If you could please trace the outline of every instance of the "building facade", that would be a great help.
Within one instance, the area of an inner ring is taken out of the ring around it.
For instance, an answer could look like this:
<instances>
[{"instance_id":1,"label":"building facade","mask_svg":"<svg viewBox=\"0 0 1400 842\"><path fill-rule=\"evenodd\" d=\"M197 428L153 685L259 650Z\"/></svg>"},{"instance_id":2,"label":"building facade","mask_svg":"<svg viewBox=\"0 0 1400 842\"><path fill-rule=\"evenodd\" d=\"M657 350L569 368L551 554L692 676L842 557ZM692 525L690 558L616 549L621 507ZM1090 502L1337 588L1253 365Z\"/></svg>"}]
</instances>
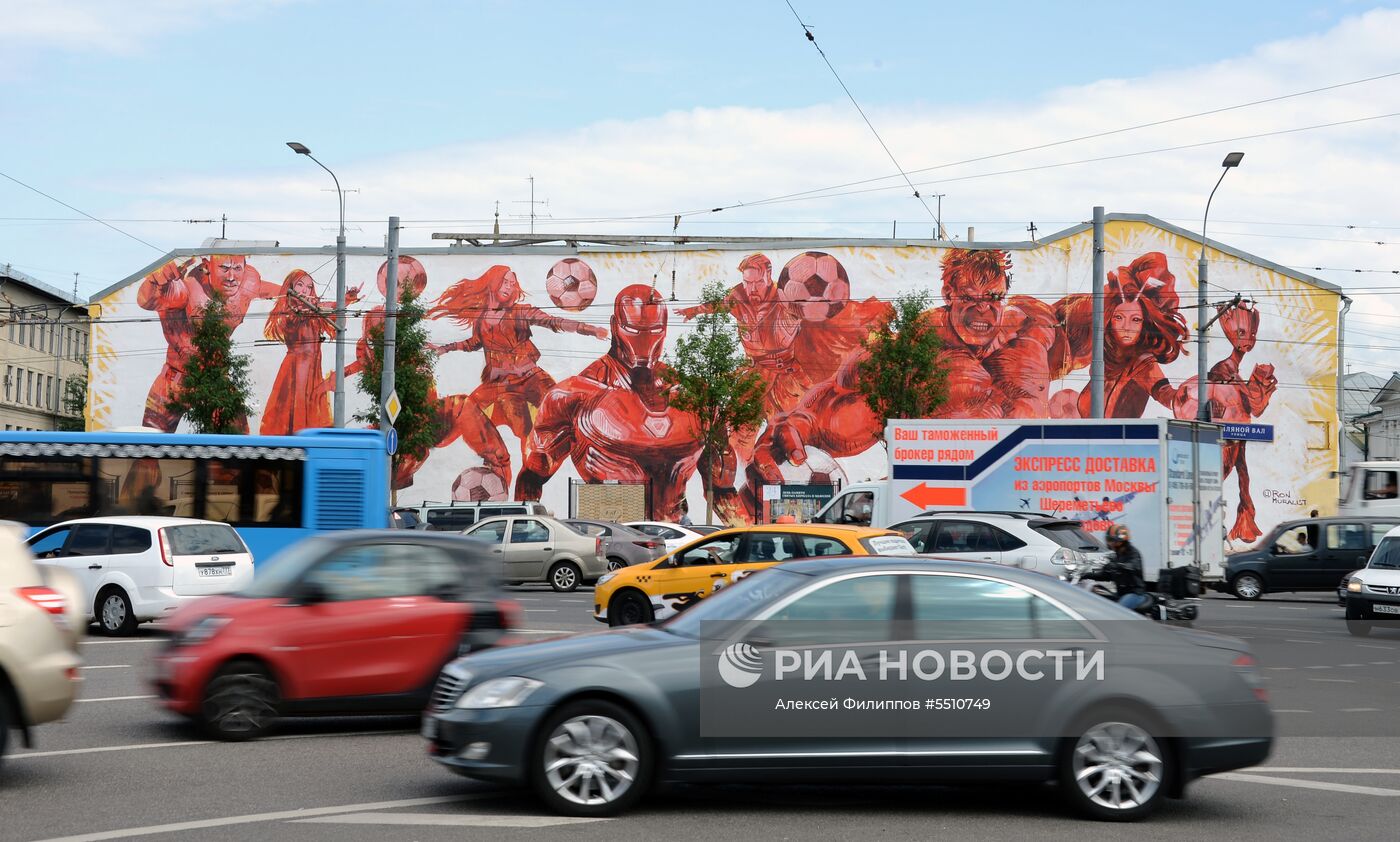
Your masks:
<instances>
[{"instance_id":1,"label":"building facade","mask_svg":"<svg viewBox=\"0 0 1400 842\"><path fill-rule=\"evenodd\" d=\"M401 462L395 481L402 504L460 499L541 499L557 513L570 510L578 488L606 483L636 486L648 514L664 519L703 513L706 487L713 487L721 520L758 518L763 485L821 485L881 478L886 470L882 427L871 418L853 383L865 343L902 292L929 291L948 366L949 398L937 415L952 418L1088 417L1093 247L1091 226L1080 225L1031 242L973 244L906 240L716 239L667 244L561 237L558 244L492 242L492 235L465 235L456 246L408 250L400 259L399 281L418 290L437 357L434 398L441 436L437 447ZM331 249L248 248L233 254L193 248L174 252L95 297L89 419L96 428L140 424L172 431L180 425L164 408L188 357L191 319L216 287L224 292L238 350L253 355L253 432L280 433L328 422L333 351L328 315L334 295L334 254ZM1227 456L1225 531L1234 549L1251 546L1270 526L1335 500L1338 459L1338 288L1226 245L1210 242L1212 325L1208 338L1209 398L1218 421L1270 426L1274 440L1231 443ZM1196 411L1195 288L1199 235L1149 216L1113 213L1105 226L1105 406L1108 417L1195 417ZM697 421L667 405L664 362L700 311L701 289L711 282L721 284L746 353L765 381L766 421L708 458L700 450ZM348 318L349 415L372 405L354 386L365 331L383 318L384 252L350 248L346 272L357 297Z\"/></svg>"},{"instance_id":2,"label":"building facade","mask_svg":"<svg viewBox=\"0 0 1400 842\"><path fill-rule=\"evenodd\" d=\"M71 399L86 391L89 328L86 302L8 267L0 266L0 363L3 367L3 390L0 394L0 422L5 430L56 430L66 425L81 424L85 414L81 404Z\"/></svg>"},{"instance_id":3,"label":"building facade","mask_svg":"<svg viewBox=\"0 0 1400 842\"><path fill-rule=\"evenodd\" d=\"M1400 460L1400 373L1393 373L1375 393L1371 401L1369 413L1359 418L1358 422L1364 426L1363 458L1370 460Z\"/></svg>"}]
</instances>

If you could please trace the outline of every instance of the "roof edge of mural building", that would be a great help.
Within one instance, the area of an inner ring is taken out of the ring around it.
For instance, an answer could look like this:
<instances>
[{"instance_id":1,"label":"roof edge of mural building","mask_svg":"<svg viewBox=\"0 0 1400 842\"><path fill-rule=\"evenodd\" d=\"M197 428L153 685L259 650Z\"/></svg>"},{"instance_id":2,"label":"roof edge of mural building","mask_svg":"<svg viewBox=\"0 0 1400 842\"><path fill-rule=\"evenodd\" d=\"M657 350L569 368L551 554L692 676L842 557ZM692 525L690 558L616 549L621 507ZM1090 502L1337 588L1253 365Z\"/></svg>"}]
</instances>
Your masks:
<instances>
[{"instance_id":1,"label":"roof edge of mural building","mask_svg":"<svg viewBox=\"0 0 1400 842\"><path fill-rule=\"evenodd\" d=\"M7 264L0 263L0 286L14 283L26 286L39 293L75 306L81 306L88 303L86 299L75 298L72 294L15 269Z\"/></svg>"},{"instance_id":2,"label":"roof edge of mural building","mask_svg":"<svg viewBox=\"0 0 1400 842\"><path fill-rule=\"evenodd\" d=\"M584 252L615 252L620 253L732 247L752 249L805 249L847 247L937 247L948 248L969 247L966 242L912 238L813 237L636 236L597 234L498 235L484 232L434 236L439 239L457 239L456 245L400 248L404 255L494 255L498 254L575 255ZM1207 237L1206 244L1217 251L1332 293L1342 295L1342 287ZM92 304L136 282L171 260L219 253L219 245L206 247L174 249L115 283L93 294L86 302ZM1092 229L1092 222L1083 222L1034 240L974 242L971 248L1025 251L1044 247ZM228 241L241 255L336 255L335 245L297 247L279 246L248 247L246 241ZM1199 243L1202 235L1148 214L1128 213L1106 213L1105 222L1142 222ZM385 248L355 246L345 248L346 256L383 256ZM468 239L481 244L465 244Z\"/></svg>"}]
</instances>

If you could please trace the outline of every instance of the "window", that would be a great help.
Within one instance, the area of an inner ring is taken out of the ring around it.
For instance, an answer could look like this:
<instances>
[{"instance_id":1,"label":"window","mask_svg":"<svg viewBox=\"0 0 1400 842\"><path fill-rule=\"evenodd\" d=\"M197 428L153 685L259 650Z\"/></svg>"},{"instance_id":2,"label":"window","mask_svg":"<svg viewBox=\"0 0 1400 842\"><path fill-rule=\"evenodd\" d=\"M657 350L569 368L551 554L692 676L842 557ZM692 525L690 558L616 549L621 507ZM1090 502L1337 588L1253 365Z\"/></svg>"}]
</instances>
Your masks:
<instances>
[{"instance_id":1,"label":"window","mask_svg":"<svg viewBox=\"0 0 1400 842\"><path fill-rule=\"evenodd\" d=\"M1025 589L1004 581L960 576L934 575L911 576L914 629L914 637L923 640L1014 640L1044 638L1083 638L1092 636L1083 626L1058 607Z\"/></svg>"},{"instance_id":2,"label":"window","mask_svg":"<svg viewBox=\"0 0 1400 842\"><path fill-rule=\"evenodd\" d=\"M1089 552L1102 552L1104 548L1097 539L1084 530L1078 522L1042 523L1031 522L1031 527L1034 531L1050 539L1062 547L1068 549Z\"/></svg>"},{"instance_id":3,"label":"window","mask_svg":"<svg viewBox=\"0 0 1400 842\"><path fill-rule=\"evenodd\" d=\"M572 529L582 535L591 536L607 536L609 531L600 525L574 521L569 521L568 524Z\"/></svg>"},{"instance_id":4,"label":"window","mask_svg":"<svg viewBox=\"0 0 1400 842\"><path fill-rule=\"evenodd\" d=\"M278 460L209 460L203 464L203 510L196 516L238 525L299 526L301 517L303 463ZM192 512L199 501L188 497L188 506Z\"/></svg>"},{"instance_id":5,"label":"window","mask_svg":"<svg viewBox=\"0 0 1400 842\"><path fill-rule=\"evenodd\" d=\"M1349 523L1345 524L1328 524L1326 528L1326 545L1329 550L1350 551L1363 551L1370 548L1366 528L1363 524Z\"/></svg>"},{"instance_id":6,"label":"window","mask_svg":"<svg viewBox=\"0 0 1400 842\"><path fill-rule=\"evenodd\" d=\"M19 335L18 342L21 346L27 344L27 336L28 326L27 321L22 318L19 323Z\"/></svg>"},{"instance_id":7,"label":"window","mask_svg":"<svg viewBox=\"0 0 1400 842\"><path fill-rule=\"evenodd\" d=\"M512 544L522 544L545 543L550 540L550 532L548 527L540 521L529 519L517 519L512 526L510 540Z\"/></svg>"},{"instance_id":8,"label":"window","mask_svg":"<svg viewBox=\"0 0 1400 842\"><path fill-rule=\"evenodd\" d=\"M992 526L988 526L999 544L1001 551L1005 552L1012 551L1025 547L1026 543L1013 535L1001 529Z\"/></svg>"},{"instance_id":9,"label":"window","mask_svg":"<svg viewBox=\"0 0 1400 842\"><path fill-rule=\"evenodd\" d=\"M36 558L45 559L58 557L71 532L71 527L64 527L37 536L29 546Z\"/></svg>"},{"instance_id":10,"label":"window","mask_svg":"<svg viewBox=\"0 0 1400 842\"><path fill-rule=\"evenodd\" d=\"M135 459L103 458L98 460L98 479L99 511L103 514L123 514L192 517L200 517L195 498L195 460L149 458Z\"/></svg>"},{"instance_id":11,"label":"window","mask_svg":"<svg viewBox=\"0 0 1400 842\"><path fill-rule=\"evenodd\" d=\"M786 646L822 644L845 645L889 640L894 637L893 624L898 577L892 575L855 576L834 581L804 595L770 615L755 633L759 638Z\"/></svg>"},{"instance_id":12,"label":"window","mask_svg":"<svg viewBox=\"0 0 1400 842\"><path fill-rule=\"evenodd\" d=\"M7 365L4 380L4 400L8 402L11 400L13 373L15 368L11 365Z\"/></svg>"},{"instance_id":13,"label":"window","mask_svg":"<svg viewBox=\"0 0 1400 842\"><path fill-rule=\"evenodd\" d=\"M386 545L386 552L405 561L415 581L414 589L417 594L448 599L460 599L468 588L468 581L461 566L450 554L436 547L427 547L404 544Z\"/></svg>"},{"instance_id":14,"label":"window","mask_svg":"<svg viewBox=\"0 0 1400 842\"><path fill-rule=\"evenodd\" d=\"M1377 546L1385 535L1391 530L1400 525L1400 523L1395 523L1372 523L1370 529L1370 542L1371 547Z\"/></svg>"},{"instance_id":15,"label":"window","mask_svg":"<svg viewBox=\"0 0 1400 842\"><path fill-rule=\"evenodd\" d=\"M931 532L932 523L926 520L921 521L910 521L896 525L892 529L904 535L917 552L926 552L925 547Z\"/></svg>"},{"instance_id":16,"label":"window","mask_svg":"<svg viewBox=\"0 0 1400 842\"><path fill-rule=\"evenodd\" d=\"M682 567L733 563L740 536L730 535L710 539L673 556L666 564L670 567Z\"/></svg>"},{"instance_id":17,"label":"window","mask_svg":"<svg viewBox=\"0 0 1400 842\"><path fill-rule=\"evenodd\" d=\"M990 527L984 524L972 522L948 520L937 522L933 533L932 546L924 551L936 553L965 553L980 552L984 553L999 552L999 544Z\"/></svg>"},{"instance_id":18,"label":"window","mask_svg":"<svg viewBox=\"0 0 1400 842\"><path fill-rule=\"evenodd\" d=\"M800 554L795 536L783 533L754 532L749 534L741 562L780 562L795 558Z\"/></svg>"},{"instance_id":19,"label":"window","mask_svg":"<svg viewBox=\"0 0 1400 842\"><path fill-rule=\"evenodd\" d=\"M1274 555L1299 555L1313 552L1315 545L1310 532L1316 532L1316 526L1312 525L1308 527L1291 529L1280 534L1274 546Z\"/></svg>"},{"instance_id":20,"label":"window","mask_svg":"<svg viewBox=\"0 0 1400 842\"><path fill-rule=\"evenodd\" d=\"M466 533L470 537L493 544L503 544L508 521L500 520L481 524Z\"/></svg>"},{"instance_id":21,"label":"window","mask_svg":"<svg viewBox=\"0 0 1400 842\"><path fill-rule=\"evenodd\" d=\"M26 383L24 404L32 405L33 401L33 385L34 373L31 371L26 371L25 374L26 375L25 379Z\"/></svg>"},{"instance_id":22,"label":"window","mask_svg":"<svg viewBox=\"0 0 1400 842\"><path fill-rule=\"evenodd\" d=\"M1380 500L1397 499L1397 471L1367 470L1365 479L1364 500Z\"/></svg>"},{"instance_id":23,"label":"window","mask_svg":"<svg viewBox=\"0 0 1400 842\"><path fill-rule=\"evenodd\" d=\"M870 525L873 512L873 492L866 491L849 493L839 498L820 520L820 522L836 524L855 524Z\"/></svg>"},{"instance_id":24,"label":"window","mask_svg":"<svg viewBox=\"0 0 1400 842\"><path fill-rule=\"evenodd\" d=\"M152 545L151 534L147 529L136 527L120 525L114 525L112 539L112 553L117 554L132 554L145 552L150 549Z\"/></svg>"},{"instance_id":25,"label":"window","mask_svg":"<svg viewBox=\"0 0 1400 842\"><path fill-rule=\"evenodd\" d=\"M473 507L430 509L426 512L427 520L427 529L437 531L462 531L477 521L477 512Z\"/></svg>"},{"instance_id":26,"label":"window","mask_svg":"<svg viewBox=\"0 0 1400 842\"><path fill-rule=\"evenodd\" d=\"M412 559L399 552L399 545L387 544L372 544L341 549L319 563L307 573L304 582L320 586L329 602L340 602L409 596L416 595L418 584L412 570Z\"/></svg>"},{"instance_id":27,"label":"window","mask_svg":"<svg viewBox=\"0 0 1400 842\"><path fill-rule=\"evenodd\" d=\"M108 553L111 526L103 524L80 524L74 528L73 534L66 551L66 555L73 556L84 556L103 555Z\"/></svg>"},{"instance_id":28,"label":"window","mask_svg":"<svg viewBox=\"0 0 1400 842\"><path fill-rule=\"evenodd\" d=\"M247 549L233 528L222 524L196 524L168 527L164 528L163 533L173 555L179 556L196 555L222 555L247 553Z\"/></svg>"},{"instance_id":29,"label":"window","mask_svg":"<svg viewBox=\"0 0 1400 842\"><path fill-rule=\"evenodd\" d=\"M525 508L520 506L506 507L501 507L486 507L481 509L479 515L483 519L493 517L520 514L527 514Z\"/></svg>"},{"instance_id":30,"label":"window","mask_svg":"<svg viewBox=\"0 0 1400 842\"><path fill-rule=\"evenodd\" d=\"M801 555L806 558L846 555L850 554L850 549L840 541L833 538L809 535L800 535L798 539L801 550Z\"/></svg>"}]
</instances>

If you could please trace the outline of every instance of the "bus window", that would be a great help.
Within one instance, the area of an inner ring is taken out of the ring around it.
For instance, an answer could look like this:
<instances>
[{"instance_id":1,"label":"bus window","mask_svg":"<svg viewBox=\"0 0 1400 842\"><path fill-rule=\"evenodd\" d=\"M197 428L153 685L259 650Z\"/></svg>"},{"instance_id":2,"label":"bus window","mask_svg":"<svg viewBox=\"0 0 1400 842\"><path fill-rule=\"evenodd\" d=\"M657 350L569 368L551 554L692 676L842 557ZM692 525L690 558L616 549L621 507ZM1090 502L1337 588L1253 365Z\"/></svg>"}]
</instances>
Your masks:
<instances>
[{"instance_id":1,"label":"bus window","mask_svg":"<svg viewBox=\"0 0 1400 842\"><path fill-rule=\"evenodd\" d=\"M49 525L66 519L90 516L95 513L90 497L92 489L89 475L90 460L79 457L53 457L49 458L7 458L0 462L0 519L14 521L33 526Z\"/></svg>"},{"instance_id":2,"label":"bus window","mask_svg":"<svg viewBox=\"0 0 1400 842\"><path fill-rule=\"evenodd\" d=\"M100 515L145 515L197 517L195 493L195 461L188 459L151 458L103 458L98 460L98 488L104 498Z\"/></svg>"},{"instance_id":3,"label":"bus window","mask_svg":"<svg viewBox=\"0 0 1400 842\"><path fill-rule=\"evenodd\" d=\"M301 479L304 463L281 460L209 460L206 464L204 507L203 517L236 525L299 526L301 517Z\"/></svg>"}]
</instances>

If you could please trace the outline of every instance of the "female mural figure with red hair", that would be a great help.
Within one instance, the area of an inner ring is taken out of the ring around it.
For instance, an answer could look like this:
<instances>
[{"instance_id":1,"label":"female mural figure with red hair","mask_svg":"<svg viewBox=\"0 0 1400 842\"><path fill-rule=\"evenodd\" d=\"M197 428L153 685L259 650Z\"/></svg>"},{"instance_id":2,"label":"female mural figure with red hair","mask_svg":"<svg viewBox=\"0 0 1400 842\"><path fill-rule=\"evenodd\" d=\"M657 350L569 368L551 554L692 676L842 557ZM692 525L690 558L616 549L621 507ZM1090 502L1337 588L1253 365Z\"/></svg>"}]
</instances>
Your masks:
<instances>
[{"instance_id":1,"label":"female mural figure with red hair","mask_svg":"<svg viewBox=\"0 0 1400 842\"><path fill-rule=\"evenodd\" d=\"M532 305L519 302L521 290L516 274L508 266L494 265L477 278L459 280L445 291L428 313L430 319L448 317L471 332L466 339L439 346L439 352L483 350L486 358L480 385L470 396L496 426L506 425L523 441L529 434L544 394L556 385L554 379L537 364L541 354L531 340L532 328L543 328L556 332L570 332L602 339L609 338L606 329L579 321L550 315Z\"/></svg>"},{"instance_id":2,"label":"female mural figure with red hair","mask_svg":"<svg viewBox=\"0 0 1400 842\"><path fill-rule=\"evenodd\" d=\"M319 299L312 276L303 270L297 269L287 274L264 330L265 338L285 342L287 352L268 397L259 429L261 435L290 435L301 429L332 426L329 396L329 382L323 370L321 351L322 339L335 337L334 320L325 303ZM356 300L355 290L347 301Z\"/></svg>"},{"instance_id":3,"label":"female mural figure with red hair","mask_svg":"<svg viewBox=\"0 0 1400 842\"><path fill-rule=\"evenodd\" d=\"M1164 253L1150 252L1108 274L1105 289L1104 378L1104 413L1106 417L1141 418L1150 397L1174 412L1187 396L1184 388L1171 385L1161 367L1181 356L1189 331L1184 317L1179 311L1179 297ZM1091 351L1092 299L1086 294L1068 296L1056 305L1066 329L1075 357L1072 368L1088 366ZM1055 416L1091 416L1091 390L1087 387L1075 398L1072 392L1062 392L1053 400Z\"/></svg>"}]
</instances>

